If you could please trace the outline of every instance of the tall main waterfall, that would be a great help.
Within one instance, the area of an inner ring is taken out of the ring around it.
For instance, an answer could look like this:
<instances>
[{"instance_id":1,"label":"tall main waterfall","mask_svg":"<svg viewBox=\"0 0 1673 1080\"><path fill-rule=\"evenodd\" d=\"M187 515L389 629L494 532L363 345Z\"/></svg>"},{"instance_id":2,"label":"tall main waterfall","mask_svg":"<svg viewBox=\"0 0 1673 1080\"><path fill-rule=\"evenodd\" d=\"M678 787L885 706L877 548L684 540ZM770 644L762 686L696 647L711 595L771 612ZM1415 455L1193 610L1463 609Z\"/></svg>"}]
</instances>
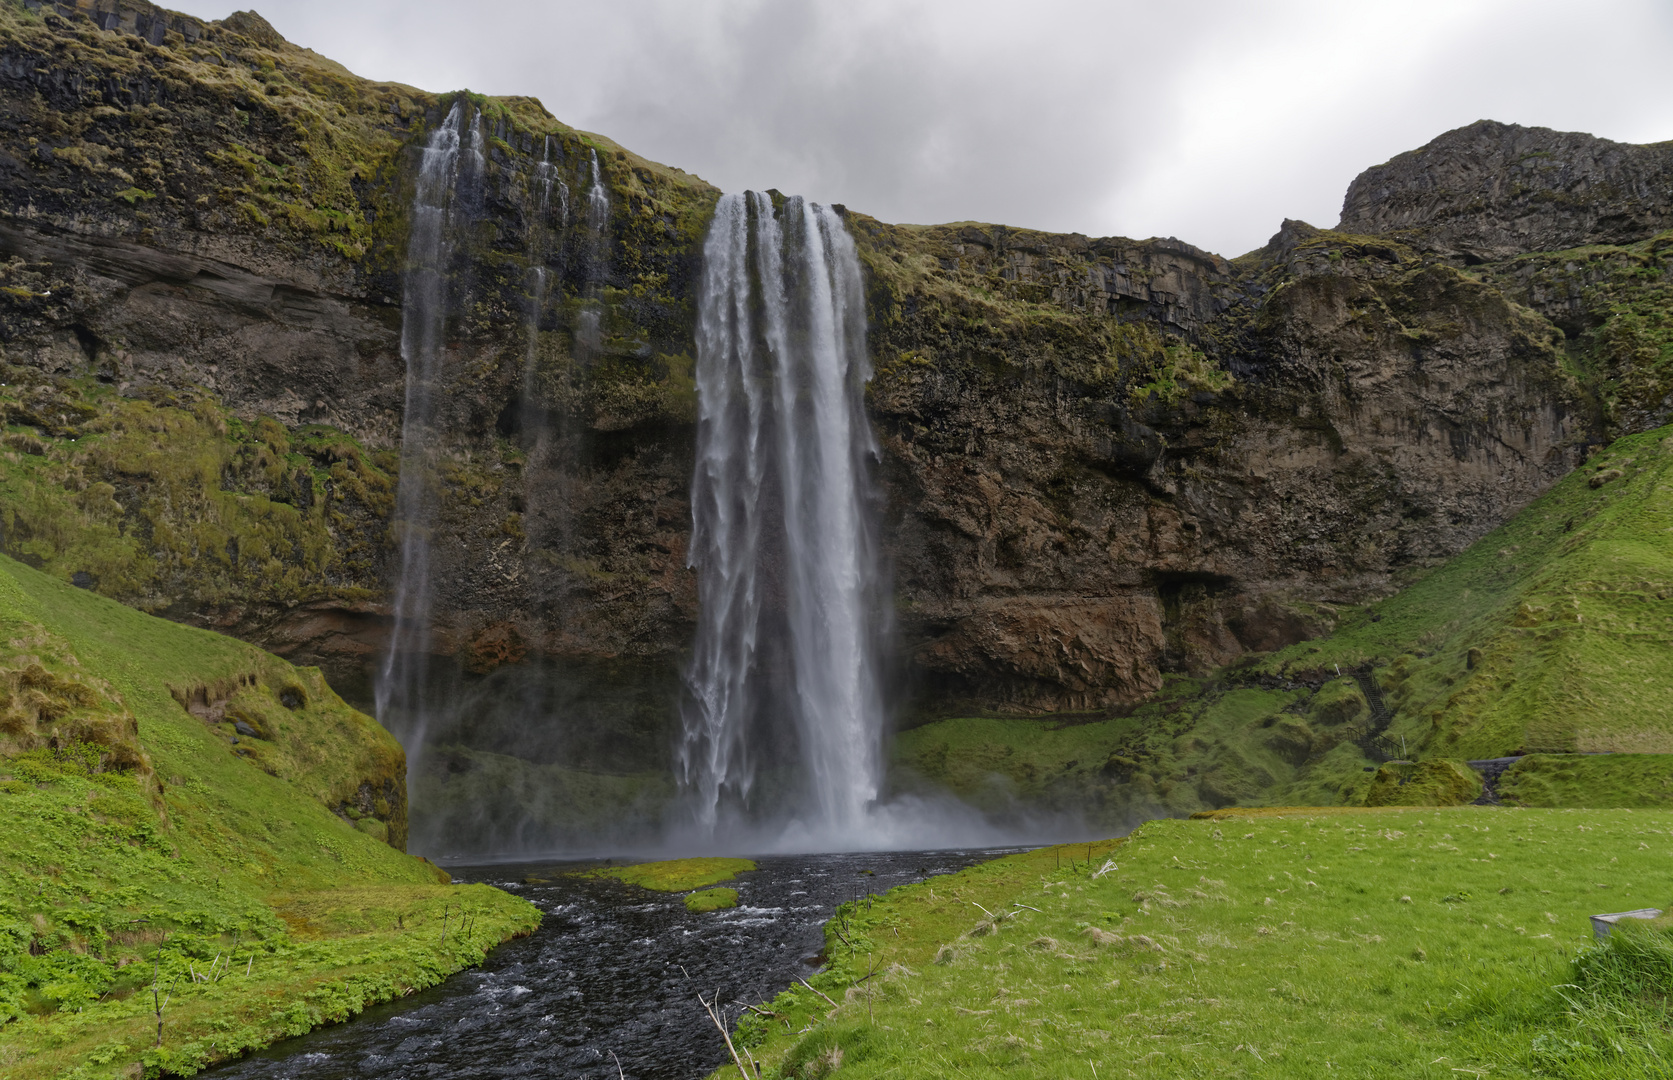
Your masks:
<instances>
[{"instance_id":1,"label":"tall main waterfall","mask_svg":"<svg viewBox=\"0 0 1673 1080\"><path fill-rule=\"evenodd\" d=\"M417 771L431 710L426 700L426 668L432 599L430 538L438 506L434 465L437 384L441 376L449 298L450 267L458 225L472 213L486 162L479 118L463 111L458 101L426 142L417 178L403 289L401 352L407 368L399 479L394 517L400 543L400 562L394 597L394 629L374 687L378 720L401 735L408 752L409 776Z\"/></svg>"},{"instance_id":2,"label":"tall main waterfall","mask_svg":"<svg viewBox=\"0 0 1673 1080\"><path fill-rule=\"evenodd\" d=\"M863 388L870 371L860 268L853 242L838 215L825 207L790 197L777 211L768 195L723 195L705 244L697 333L698 438L690 561L699 573L700 616L682 716L681 780L697 825L710 834L755 816L770 802L817 840L841 843L856 837L879 793L883 710L879 652L886 604L871 515L869 472L877 451L863 412Z\"/></svg>"}]
</instances>

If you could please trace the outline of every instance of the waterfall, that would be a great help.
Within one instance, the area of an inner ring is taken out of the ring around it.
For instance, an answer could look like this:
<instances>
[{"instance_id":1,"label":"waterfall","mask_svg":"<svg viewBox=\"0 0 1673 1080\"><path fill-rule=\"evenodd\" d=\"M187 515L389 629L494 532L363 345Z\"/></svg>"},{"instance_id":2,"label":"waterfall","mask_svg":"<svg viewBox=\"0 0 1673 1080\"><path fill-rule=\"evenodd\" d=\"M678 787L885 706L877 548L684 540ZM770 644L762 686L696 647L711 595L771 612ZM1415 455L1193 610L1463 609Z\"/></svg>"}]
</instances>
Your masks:
<instances>
[{"instance_id":1,"label":"waterfall","mask_svg":"<svg viewBox=\"0 0 1673 1080\"><path fill-rule=\"evenodd\" d=\"M878 653L887 604L870 518L870 465L878 453L863 411L863 386L870 376L861 275L853 240L831 209L791 197L777 214L769 196L752 192L722 196L705 245L697 333L698 437L690 563L699 573L700 616L682 716L681 780L699 827L712 835L734 817L758 812L756 785L761 772L778 769L780 790L797 792L784 809L820 841L853 842L879 794L883 706ZM788 764L770 760L775 747L787 748Z\"/></svg>"},{"instance_id":2,"label":"waterfall","mask_svg":"<svg viewBox=\"0 0 1673 1080\"><path fill-rule=\"evenodd\" d=\"M529 403L532 399L538 357L539 327L547 295L549 272L545 264L550 226L549 222L552 191L556 177L556 168L551 161L551 135L544 137L542 160L534 167L534 179L538 192L535 209L528 226L528 255L530 267L530 304L524 367L523 394L526 423Z\"/></svg>"},{"instance_id":3,"label":"waterfall","mask_svg":"<svg viewBox=\"0 0 1673 1080\"><path fill-rule=\"evenodd\" d=\"M596 150L590 150L590 184L587 194L586 221L587 229L586 249L588 289L588 296L596 295L596 283L602 280L604 268L605 244L605 230L608 223L610 204L608 192L602 181L600 166Z\"/></svg>"},{"instance_id":4,"label":"waterfall","mask_svg":"<svg viewBox=\"0 0 1673 1080\"><path fill-rule=\"evenodd\" d=\"M602 352L603 330L601 321L603 313L598 301L605 270L606 232L610 208L609 194L603 183L597 152L595 148L589 152L590 184L587 192L586 229L584 248L586 281L582 295L590 302L577 313L573 331L574 357L583 364L596 363Z\"/></svg>"},{"instance_id":5,"label":"waterfall","mask_svg":"<svg viewBox=\"0 0 1673 1080\"><path fill-rule=\"evenodd\" d=\"M450 304L449 275L459 224L472 215L485 165L479 117L466 120L461 101L456 101L442 124L431 133L423 150L414 197L403 288L401 351L407 369L399 477L394 517L399 543L399 569L393 603L394 627L374 689L378 720L400 736L408 752L409 779L416 775L430 711L426 692L432 601L430 535L437 509L434 467L437 388L442 376L446 320Z\"/></svg>"},{"instance_id":6,"label":"waterfall","mask_svg":"<svg viewBox=\"0 0 1673 1080\"><path fill-rule=\"evenodd\" d=\"M551 193L556 173L555 167L551 164L551 137L548 133L543 139L543 152L542 161L536 166L535 175L541 186L541 192L538 208L542 216L549 211Z\"/></svg>"},{"instance_id":7,"label":"waterfall","mask_svg":"<svg viewBox=\"0 0 1673 1080\"><path fill-rule=\"evenodd\" d=\"M610 207L608 193L602 182L597 152L593 149L590 153L590 162L591 182L588 193L588 224L595 237L601 234L608 217Z\"/></svg>"}]
</instances>

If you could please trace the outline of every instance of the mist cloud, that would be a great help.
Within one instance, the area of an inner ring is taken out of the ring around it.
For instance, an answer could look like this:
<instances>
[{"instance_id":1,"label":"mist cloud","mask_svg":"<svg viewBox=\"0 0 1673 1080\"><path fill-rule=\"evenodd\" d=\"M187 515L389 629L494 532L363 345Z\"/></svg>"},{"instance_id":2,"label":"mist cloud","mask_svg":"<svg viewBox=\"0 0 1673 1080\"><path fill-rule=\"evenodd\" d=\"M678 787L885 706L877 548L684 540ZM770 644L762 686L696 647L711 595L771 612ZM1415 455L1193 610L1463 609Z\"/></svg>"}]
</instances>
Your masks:
<instances>
[{"instance_id":1,"label":"mist cloud","mask_svg":"<svg viewBox=\"0 0 1673 1080\"><path fill-rule=\"evenodd\" d=\"M1673 7L1662 0L1601 0L1595 3L1409 0L1398 4L1200 0L1180 3L825 0L623 0L613 3L503 1L490 6L411 0L263 0L259 10L282 34L367 76L423 87L537 96L563 122L603 134L647 157L684 168L727 190L777 188L900 222L985 221L1094 235L1171 235L1230 256L1258 247L1286 216L1332 226L1353 175L1452 128L1483 118L1587 132L1632 143L1673 139L1673 98L1664 85L1666 58L1673 54ZM236 5L197 4L191 14L219 19Z\"/></svg>"}]
</instances>

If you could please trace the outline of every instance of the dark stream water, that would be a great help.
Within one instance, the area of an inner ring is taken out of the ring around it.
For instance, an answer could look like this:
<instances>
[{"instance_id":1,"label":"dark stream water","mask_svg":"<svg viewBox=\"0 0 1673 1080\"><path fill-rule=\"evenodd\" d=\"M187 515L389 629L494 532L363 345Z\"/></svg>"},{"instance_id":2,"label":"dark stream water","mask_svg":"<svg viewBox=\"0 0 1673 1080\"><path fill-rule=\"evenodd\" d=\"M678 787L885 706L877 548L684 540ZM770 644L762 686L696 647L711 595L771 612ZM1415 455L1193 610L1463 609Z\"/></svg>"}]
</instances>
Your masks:
<instances>
[{"instance_id":1,"label":"dark stream water","mask_svg":"<svg viewBox=\"0 0 1673 1080\"><path fill-rule=\"evenodd\" d=\"M1003 853L991 850L938 851L758 857L758 870L727 883L740 892L737 909L701 914L687 912L680 896L650 893L612 881L563 877L564 866L548 862L450 868L458 880L492 883L539 905L545 918L534 935L497 948L479 967L458 974L436 987L212 1070L217 1080L335 1080L339 1078L618 1077L612 1050L629 1080L689 1080L703 1076L728 1059L723 1042L695 998L718 991L723 1002L759 1002L814 971L823 942L822 927L838 903L972 865ZM552 877L552 884L522 884L527 876ZM742 1009L733 1004L726 1015L732 1021Z\"/></svg>"}]
</instances>

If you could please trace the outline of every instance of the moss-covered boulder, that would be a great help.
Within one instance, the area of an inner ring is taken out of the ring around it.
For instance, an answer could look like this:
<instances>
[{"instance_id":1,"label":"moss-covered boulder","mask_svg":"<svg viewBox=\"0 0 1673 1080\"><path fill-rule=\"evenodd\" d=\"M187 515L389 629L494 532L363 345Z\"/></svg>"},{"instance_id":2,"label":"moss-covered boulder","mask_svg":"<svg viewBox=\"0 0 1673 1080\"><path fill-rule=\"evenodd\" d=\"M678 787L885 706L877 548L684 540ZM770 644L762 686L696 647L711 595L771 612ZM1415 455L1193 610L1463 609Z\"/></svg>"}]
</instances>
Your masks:
<instances>
[{"instance_id":1,"label":"moss-covered boulder","mask_svg":"<svg viewBox=\"0 0 1673 1080\"><path fill-rule=\"evenodd\" d=\"M1369 705L1362 690L1354 678L1336 678L1324 684L1309 703L1309 716L1318 724L1332 726L1368 718L1370 713Z\"/></svg>"},{"instance_id":2,"label":"moss-covered boulder","mask_svg":"<svg viewBox=\"0 0 1673 1080\"><path fill-rule=\"evenodd\" d=\"M1446 759L1431 759L1415 763L1390 763L1378 769L1365 799L1366 806L1455 806L1471 803L1482 794L1483 786L1481 777L1464 762Z\"/></svg>"}]
</instances>

